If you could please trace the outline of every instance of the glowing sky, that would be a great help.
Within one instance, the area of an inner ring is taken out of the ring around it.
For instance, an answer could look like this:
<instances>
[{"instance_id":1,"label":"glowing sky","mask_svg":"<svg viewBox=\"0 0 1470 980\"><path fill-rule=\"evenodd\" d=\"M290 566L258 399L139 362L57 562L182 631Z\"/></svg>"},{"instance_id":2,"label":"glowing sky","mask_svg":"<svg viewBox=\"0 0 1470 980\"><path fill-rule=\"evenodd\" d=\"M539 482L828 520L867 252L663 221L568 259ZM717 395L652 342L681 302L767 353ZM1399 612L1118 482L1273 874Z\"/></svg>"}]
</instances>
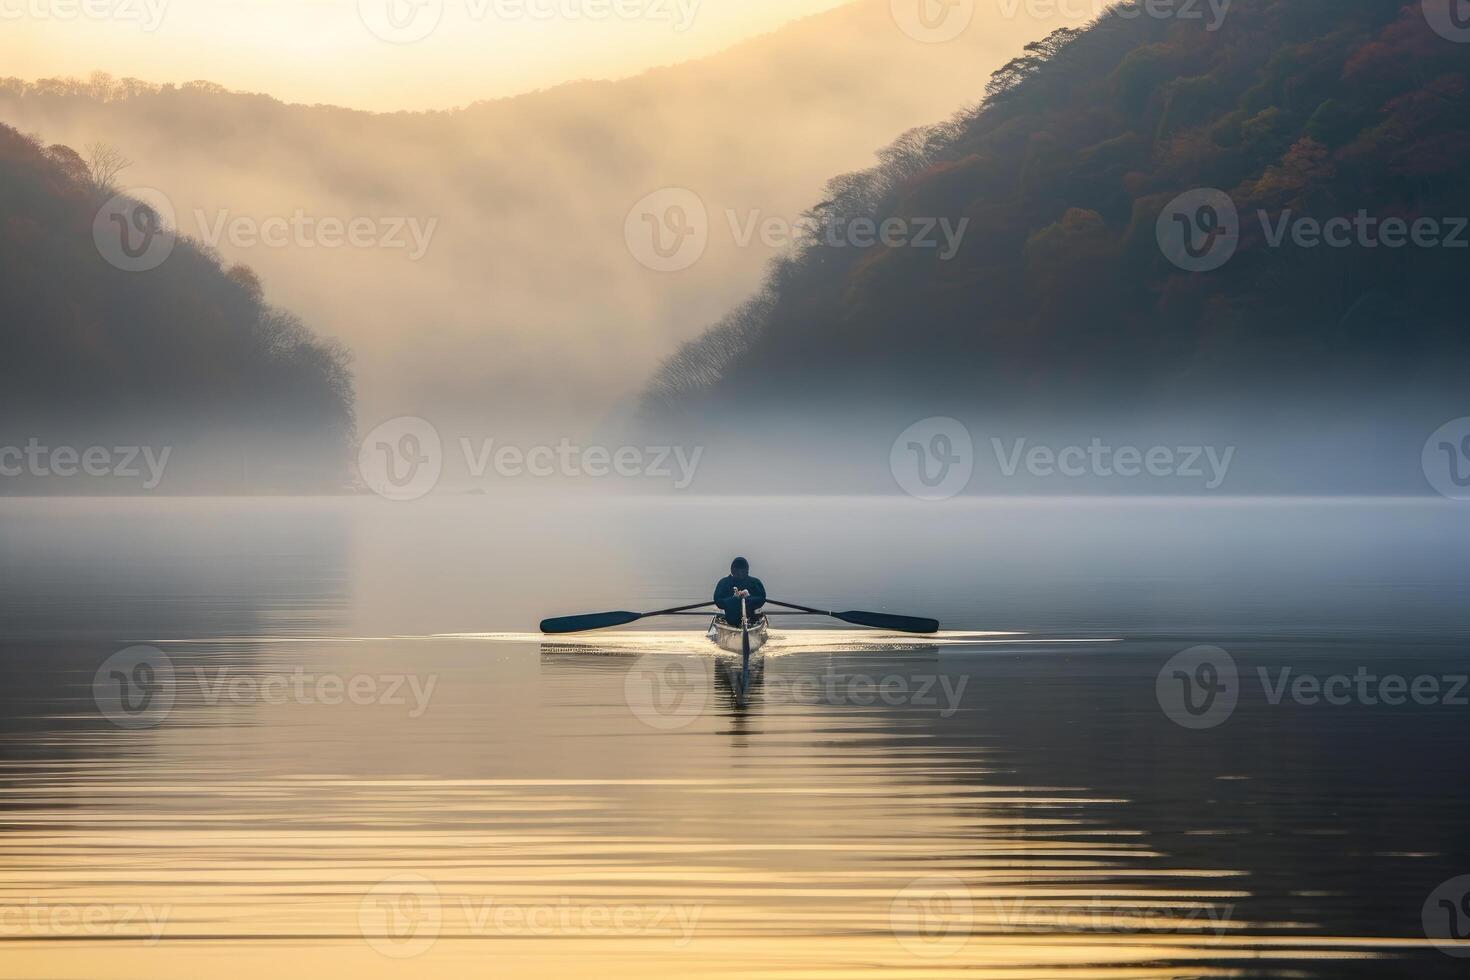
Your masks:
<instances>
[{"instance_id":1,"label":"glowing sky","mask_svg":"<svg viewBox=\"0 0 1470 980\"><path fill-rule=\"evenodd\" d=\"M102 72L163 83L207 79L233 89L265 92L290 101L327 103L379 110L443 108L583 78L611 78L708 54L797 18L842 5L845 0L0 0L0 74L30 79Z\"/></svg>"}]
</instances>

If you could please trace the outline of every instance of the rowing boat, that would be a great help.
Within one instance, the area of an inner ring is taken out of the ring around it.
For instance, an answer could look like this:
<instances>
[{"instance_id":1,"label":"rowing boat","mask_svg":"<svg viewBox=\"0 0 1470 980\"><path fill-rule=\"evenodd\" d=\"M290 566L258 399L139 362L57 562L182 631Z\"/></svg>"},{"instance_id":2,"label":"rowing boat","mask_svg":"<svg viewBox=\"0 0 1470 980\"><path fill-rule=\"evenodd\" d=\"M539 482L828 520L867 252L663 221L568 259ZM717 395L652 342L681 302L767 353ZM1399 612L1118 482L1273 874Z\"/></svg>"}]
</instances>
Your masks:
<instances>
[{"instance_id":1,"label":"rowing boat","mask_svg":"<svg viewBox=\"0 0 1470 980\"><path fill-rule=\"evenodd\" d=\"M711 600L684 606L647 612L618 611L557 617L542 620L540 627L543 633L554 634L576 633L627 625L650 617L672 615L703 615L695 612L717 604ZM940 624L934 619L861 611L834 612L768 599L765 604L800 614L831 617L850 624L900 632L931 634L938 632ZM758 614L752 620L742 614L746 627L731 626L718 616L712 623L706 635L722 649L734 653L744 653L747 638L752 652L764 645L769 637L765 614Z\"/></svg>"},{"instance_id":2,"label":"rowing boat","mask_svg":"<svg viewBox=\"0 0 1470 980\"><path fill-rule=\"evenodd\" d=\"M706 635L716 646L725 651L739 655L743 653L742 627L728 624L722 616L715 616ZM754 653L764 646L769 637L767 617L758 615L748 623L749 639L749 652Z\"/></svg>"}]
</instances>

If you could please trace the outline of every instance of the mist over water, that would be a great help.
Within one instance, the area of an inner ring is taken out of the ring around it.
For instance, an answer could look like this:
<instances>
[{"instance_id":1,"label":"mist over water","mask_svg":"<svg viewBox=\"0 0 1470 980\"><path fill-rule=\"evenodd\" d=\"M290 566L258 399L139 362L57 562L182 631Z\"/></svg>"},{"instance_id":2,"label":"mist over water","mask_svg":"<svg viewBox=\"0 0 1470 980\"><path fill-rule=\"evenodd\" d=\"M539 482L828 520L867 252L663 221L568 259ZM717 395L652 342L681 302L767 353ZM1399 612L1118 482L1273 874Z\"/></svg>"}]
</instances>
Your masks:
<instances>
[{"instance_id":1,"label":"mist over water","mask_svg":"<svg viewBox=\"0 0 1470 980\"><path fill-rule=\"evenodd\" d=\"M346 964L361 975L458 975L488 957L507 975L867 972L925 964L990 976L1203 975L1452 976L1458 963L1425 938L1420 908L1470 853L1451 828L1468 797L1456 766L1466 747L1465 706L1314 704L1270 694L1279 674L1449 676L1465 673L1467 536L1452 501L1195 500L621 497L544 494L534 497L3 501L0 505L0 654L7 669L0 771L8 786L0 845L0 905L33 911L6 919L0 954L8 975L241 976ZM699 616L550 642L533 634L541 616L698 602L736 551L748 556L774 596L806 604L939 616L945 631L933 639L889 637L820 620L780 619L747 693L706 643ZM1238 701L1214 728L1186 729L1160 675L1201 644L1226 651L1241 680ZM93 684L139 643L167 658L170 702L130 719Z\"/></svg>"}]
</instances>

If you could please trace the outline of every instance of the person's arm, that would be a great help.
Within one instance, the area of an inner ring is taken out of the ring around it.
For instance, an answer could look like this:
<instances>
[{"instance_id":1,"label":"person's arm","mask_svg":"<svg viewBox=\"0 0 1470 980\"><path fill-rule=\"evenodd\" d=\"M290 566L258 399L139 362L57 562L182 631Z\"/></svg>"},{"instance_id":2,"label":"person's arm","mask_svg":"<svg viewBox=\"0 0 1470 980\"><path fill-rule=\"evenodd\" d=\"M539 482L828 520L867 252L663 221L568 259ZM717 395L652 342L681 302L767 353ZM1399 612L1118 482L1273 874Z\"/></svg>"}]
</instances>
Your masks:
<instances>
[{"instance_id":1,"label":"person's arm","mask_svg":"<svg viewBox=\"0 0 1470 980\"><path fill-rule=\"evenodd\" d=\"M716 585L713 597L714 601L719 604L723 604L734 597L735 590L732 577L723 577Z\"/></svg>"},{"instance_id":2,"label":"person's arm","mask_svg":"<svg viewBox=\"0 0 1470 980\"><path fill-rule=\"evenodd\" d=\"M750 593L750 600L752 604L760 604L766 602L766 592L763 583L760 579L752 577L749 581L748 590Z\"/></svg>"}]
</instances>

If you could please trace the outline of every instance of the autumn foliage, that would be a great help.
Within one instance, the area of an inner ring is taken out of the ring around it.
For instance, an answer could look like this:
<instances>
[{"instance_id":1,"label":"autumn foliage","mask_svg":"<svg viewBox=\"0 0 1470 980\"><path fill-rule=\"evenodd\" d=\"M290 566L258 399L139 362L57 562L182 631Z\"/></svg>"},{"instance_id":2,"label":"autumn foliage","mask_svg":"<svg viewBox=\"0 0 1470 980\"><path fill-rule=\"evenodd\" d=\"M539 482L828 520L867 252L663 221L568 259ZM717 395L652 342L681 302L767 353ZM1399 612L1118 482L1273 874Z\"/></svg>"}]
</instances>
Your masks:
<instances>
[{"instance_id":1,"label":"autumn foliage","mask_svg":"<svg viewBox=\"0 0 1470 980\"><path fill-rule=\"evenodd\" d=\"M933 250L833 248L814 242L776 264L760 296L669 362L649 388L645 404L654 416L711 415L730 402L783 391L830 401L871 381L926 397L958 394L992 406L1056 405L1077 400L1160 408L1205 400L1248 403L1264 392L1349 399L1389 389L1456 400L1470 359L1463 281L1470 264L1470 166L1470 43L1455 43L1432 30L1417 0L1236 0L1216 31L1197 21L1137 16L1132 4L1114 8L1085 31L1061 30L997 72L980 103L939 127L909 133L873 170L834 181L832 196L812 211L817 220L935 216L971 219L960 253L946 263ZM1227 192L1239 213L1239 248L1224 267L1188 272L1165 259L1155 226L1171 200L1199 187ZM1375 220L1432 218L1458 241L1435 247L1300 247L1265 234L1283 220L1351 218L1363 212Z\"/></svg>"}]
</instances>

